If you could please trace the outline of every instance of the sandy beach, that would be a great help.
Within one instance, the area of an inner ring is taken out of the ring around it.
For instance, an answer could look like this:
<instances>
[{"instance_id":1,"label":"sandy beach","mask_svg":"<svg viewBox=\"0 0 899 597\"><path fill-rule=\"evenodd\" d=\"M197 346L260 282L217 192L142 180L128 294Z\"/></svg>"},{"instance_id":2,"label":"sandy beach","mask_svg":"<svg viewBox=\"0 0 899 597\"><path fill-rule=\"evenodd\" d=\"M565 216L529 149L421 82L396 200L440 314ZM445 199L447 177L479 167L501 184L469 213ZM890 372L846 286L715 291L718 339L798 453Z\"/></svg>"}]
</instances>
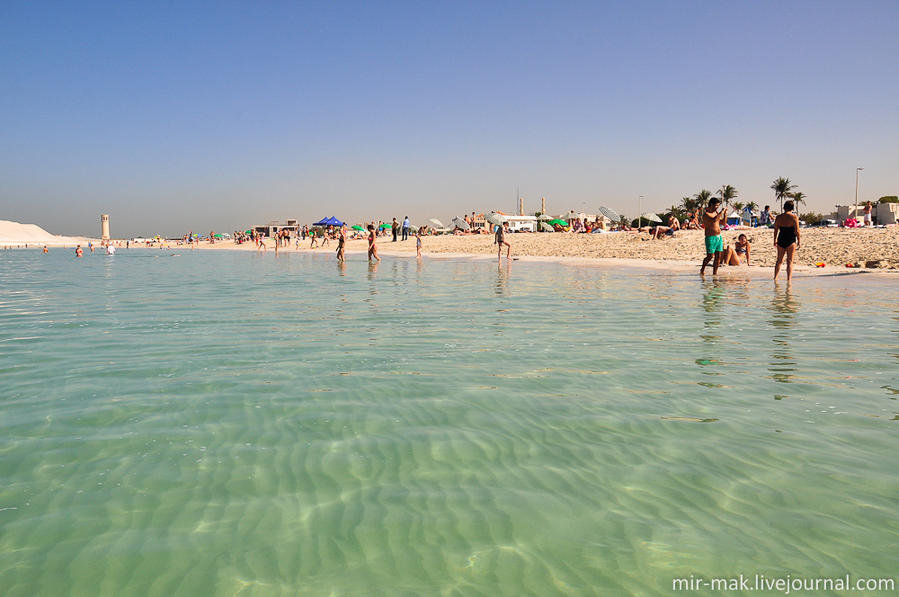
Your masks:
<instances>
[{"instance_id":1,"label":"sandy beach","mask_svg":"<svg viewBox=\"0 0 899 597\"><path fill-rule=\"evenodd\" d=\"M594 234L546 233L508 235L513 257L564 258L583 260L607 260L664 265L699 264L704 256L703 231L680 231L673 237L653 241L648 234L633 232ZM803 229L796 263L799 269L832 270L836 268L845 271L847 263L858 264L861 268L883 270L899 270L899 227L864 229L823 228ZM432 256L445 255L496 255L496 249L491 235L423 236L423 254ZM739 234L746 233L752 245L751 256L753 267L772 268L776 258L772 229L750 229L723 232L725 244L732 245ZM388 235L378 239L378 248L382 255L415 255L415 238L394 243ZM237 245L229 241L220 241L212 245L203 242L198 246L203 249L225 249L256 250L252 244ZM347 253L365 252L368 246L364 239L348 241ZM300 251L331 252L336 251L336 242L332 240L328 247L309 249L309 239L301 243ZM273 253L272 242L269 238L267 251ZM816 263L825 263L824 269L817 267ZM296 251L292 243L290 251Z\"/></svg>"},{"instance_id":2,"label":"sandy beach","mask_svg":"<svg viewBox=\"0 0 899 597\"><path fill-rule=\"evenodd\" d=\"M674 236L653 240L648 233L626 232L595 234L548 233L531 234L523 233L508 235L513 257L587 262L596 261L663 267L690 266L698 265L704 257L703 231L679 231ZM847 263L858 269L899 271L899 226L885 228L856 229L836 228L803 228L801 245L796 258L797 271L847 269ZM55 236L36 226L3 221L0 226L0 247L18 248L47 246L54 247L68 247L89 242L101 243L95 238ZM423 254L427 256L495 256L496 250L492 235L442 235L423 237ZM725 245L733 245L739 234L745 233L750 240L752 268L761 270L773 267L776 257L772 229L755 228L748 230L732 230L723 232ZM378 248L382 255L415 256L415 239L393 243L390 236L378 238ZM252 242L239 245L229 240L212 243L200 242L198 249L256 251ZM327 247L310 248L308 239L300 243L300 251L327 253L336 251L336 241L331 241ZM348 240L347 254L365 253L368 247L365 239ZM273 239L267 239L267 252L274 252ZM282 250L296 252L295 244L291 241L291 248ZM173 241L168 241L169 248L179 246ZM125 240L113 240L117 244L125 245Z\"/></svg>"}]
</instances>

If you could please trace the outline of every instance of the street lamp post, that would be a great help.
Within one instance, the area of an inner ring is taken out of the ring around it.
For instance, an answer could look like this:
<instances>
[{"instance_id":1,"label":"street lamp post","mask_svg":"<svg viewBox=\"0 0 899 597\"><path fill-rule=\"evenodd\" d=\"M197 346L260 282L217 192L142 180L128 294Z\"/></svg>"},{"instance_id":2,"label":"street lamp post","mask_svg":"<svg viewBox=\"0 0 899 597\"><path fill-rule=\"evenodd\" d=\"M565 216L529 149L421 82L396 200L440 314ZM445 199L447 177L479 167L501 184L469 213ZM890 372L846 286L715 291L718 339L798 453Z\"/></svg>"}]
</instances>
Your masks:
<instances>
[{"instance_id":1,"label":"street lamp post","mask_svg":"<svg viewBox=\"0 0 899 597\"><path fill-rule=\"evenodd\" d=\"M644 196L640 194L638 201L638 229L643 226L642 225L642 200Z\"/></svg>"},{"instance_id":2,"label":"street lamp post","mask_svg":"<svg viewBox=\"0 0 899 597\"><path fill-rule=\"evenodd\" d=\"M859 172L863 170L863 167L856 167L856 177L855 200L855 211L853 216L857 221L858 211L858 203L859 203L858 199L859 177Z\"/></svg>"}]
</instances>

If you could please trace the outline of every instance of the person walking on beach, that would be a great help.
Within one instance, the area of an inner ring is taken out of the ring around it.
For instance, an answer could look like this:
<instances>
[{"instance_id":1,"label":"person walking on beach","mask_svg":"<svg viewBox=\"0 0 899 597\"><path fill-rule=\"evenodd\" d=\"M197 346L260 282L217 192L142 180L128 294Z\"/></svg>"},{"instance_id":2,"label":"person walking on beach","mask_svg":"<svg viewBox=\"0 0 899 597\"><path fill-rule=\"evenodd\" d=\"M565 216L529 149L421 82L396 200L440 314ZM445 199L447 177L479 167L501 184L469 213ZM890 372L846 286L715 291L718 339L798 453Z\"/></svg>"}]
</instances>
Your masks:
<instances>
[{"instance_id":1,"label":"person walking on beach","mask_svg":"<svg viewBox=\"0 0 899 597\"><path fill-rule=\"evenodd\" d=\"M786 256L787 281L791 281L793 260L795 252L800 246L800 232L799 219L793 212L795 205L791 199L783 204L784 212L776 217L774 223L774 245L777 251L777 255L774 273L774 278L776 281L782 262Z\"/></svg>"},{"instance_id":2,"label":"person walking on beach","mask_svg":"<svg viewBox=\"0 0 899 597\"><path fill-rule=\"evenodd\" d=\"M716 198L712 198L709 202L708 206L703 214L703 222L705 237L706 256L702 263L700 271L700 275L704 275L705 268L712 259L714 259L713 270L713 275L717 275L724 247L721 233L720 224L724 220L726 212L726 205L719 208L720 200Z\"/></svg>"},{"instance_id":3,"label":"person walking on beach","mask_svg":"<svg viewBox=\"0 0 899 597\"><path fill-rule=\"evenodd\" d=\"M408 216L405 216L402 225L402 241L406 241L408 239L410 227L410 221Z\"/></svg>"},{"instance_id":4,"label":"person walking on beach","mask_svg":"<svg viewBox=\"0 0 899 597\"><path fill-rule=\"evenodd\" d=\"M337 257L338 262L345 262L344 252L346 241L346 227L342 226L340 229L338 240Z\"/></svg>"},{"instance_id":5,"label":"person walking on beach","mask_svg":"<svg viewBox=\"0 0 899 597\"><path fill-rule=\"evenodd\" d=\"M380 259L378 255L376 244L376 235L374 226L369 225L368 248L368 260L371 261L374 259L380 263Z\"/></svg>"},{"instance_id":6,"label":"person walking on beach","mask_svg":"<svg viewBox=\"0 0 899 597\"><path fill-rule=\"evenodd\" d=\"M507 260L510 259L510 244L506 241L506 237L508 222L503 222L502 225L497 225L495 233L495 243L498 247L498 260L501 261L502 249L504 245L507 249Z\"/></svg>"}]
</instances>

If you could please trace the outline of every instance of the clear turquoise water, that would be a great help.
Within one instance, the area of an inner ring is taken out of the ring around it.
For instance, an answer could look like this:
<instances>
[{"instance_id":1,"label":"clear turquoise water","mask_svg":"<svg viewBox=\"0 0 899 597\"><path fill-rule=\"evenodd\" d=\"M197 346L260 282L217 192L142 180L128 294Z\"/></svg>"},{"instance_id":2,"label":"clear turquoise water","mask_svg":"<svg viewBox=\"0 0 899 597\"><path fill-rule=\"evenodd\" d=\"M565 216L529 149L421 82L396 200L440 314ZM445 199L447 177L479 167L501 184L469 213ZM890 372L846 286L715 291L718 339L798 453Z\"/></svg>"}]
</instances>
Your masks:
<instances>
[{"instance_id":1,"label":"clear turquoise water","mask_svg":"<svg viewBox=\"0 0 899 597\"><path fill-rule=\"evenodd\" d=\"M132 250L75 260L67 250L44 255L30 250L0 253L0 584L2 595L659 595L670 594L672 576L750 574L809 576L895 576L899 539L899 402L899 291L895 281L863 277L796 279L790 289L766 280L701 280L694 275L513 262L390 259L371 269L358 255L342 270L327 256Z\"/></svg>"}]
</instances>

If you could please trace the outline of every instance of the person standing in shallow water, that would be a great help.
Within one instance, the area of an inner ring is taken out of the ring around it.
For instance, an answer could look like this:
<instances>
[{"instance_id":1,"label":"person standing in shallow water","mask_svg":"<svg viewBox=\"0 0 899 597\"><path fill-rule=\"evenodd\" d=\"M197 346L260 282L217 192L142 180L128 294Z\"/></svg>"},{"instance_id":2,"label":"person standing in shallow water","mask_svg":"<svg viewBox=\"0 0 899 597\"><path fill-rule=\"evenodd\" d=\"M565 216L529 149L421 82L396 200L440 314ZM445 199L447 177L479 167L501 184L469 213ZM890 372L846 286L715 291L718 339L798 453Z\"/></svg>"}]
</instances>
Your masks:
<instances>
[{"instance_id":1,"label":"person standing in shallow water","mask_svg":"<svg viewBox=\"0 0 899 597\"><path fill-rule=\"evenodd\" d=\"M785 201L784 206L784 212L776 217L774 223L774 243L777 253L774 275L776 281L782 262L786 258L787 281L791 281L794 254L800 245L800 232L799 219L793 212L795 206L793 201Z\"/></svg>"},{"instance_id":2,"label":"person standing in shallow water","mask_svg":"<svg viewBox=\"0 0 899 597\"><path fill-rule=\"evenodd\" d=\"M705 268L712 259L714 259L713 270L713 275L717 274L724 248L723 241L721 234L720 224L724 219L726 211L726 206L720 207L720 200L712 197L706 210L703 214L703 221L705 237L706 256L702 263L700 271L700 275L704 275Z\"/></svg>"},{"instance_id":3,"label":"person standing in shallow water","mask_svg":"<svg viewBox=\"0 0 899 597\"><path fill-rule=\"evenodd\" d=\"M510 257L510 245L506 240L506 235L508 232L507 227L508 223L504 221L501 225L497 225L495 233L495 243L498 247L498 260L501 260L502 249L504 245L507 249L507 261Z\"/></svg>"},{"instance_id":4,"label":"person standing in shallow water","mask_svg":"<svg viewBox=\"0 0 899 597\"><path fill-rule=\"evenodd\" d=\"M341 226L338 240L337 259L340 263L345 261L344 255L344 251L346 242L346 226Z\"/></svg>"},{"instance_id":5,"label":"person standing in shallow water","mask_svg":"<svg viewBox=\"0 0 899 597\"><path fill-rule=\"evenodd\" d=\"M368 260L371 261L374 259L379 262L380 260L377 252L376 241L376 235L374 226L369 225L368 248Z\"/></svg>"}]
</instances>

